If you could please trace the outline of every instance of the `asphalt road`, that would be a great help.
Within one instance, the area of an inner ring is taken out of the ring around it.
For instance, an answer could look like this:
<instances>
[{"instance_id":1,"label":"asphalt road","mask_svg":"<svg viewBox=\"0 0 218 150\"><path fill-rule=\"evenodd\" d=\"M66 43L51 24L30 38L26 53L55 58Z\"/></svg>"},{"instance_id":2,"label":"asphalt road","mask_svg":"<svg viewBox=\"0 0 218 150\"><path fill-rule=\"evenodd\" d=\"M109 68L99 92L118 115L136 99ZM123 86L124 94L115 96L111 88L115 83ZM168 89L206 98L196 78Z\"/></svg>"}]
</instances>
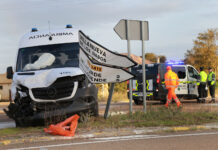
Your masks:
<instances>
[{"instance_id":1,"label":"asphalt road","mask_svg":"<svg viewBox=\"0 0 218 150\"><path fill-rule=\"evenodd\" d=\"M0 149L10 149L23 150L27 149L27 150L31 149L50 150L60 150L58 149L66 150L70 149L79 150L94 150L98 149L105 150L130 150L134 149L141 150L174 150L218 150L218 129L213 131L197 132L192 132L180 134L177 133L148 135L134 135L119 137L98 138L80 139L61 139L63 140L58 139L51 141L41 142L37 142L18 144L13 144L6 146L0 146ZM209 110L216 111L218 110L218 103L212 104L197 104L195 100L191 101L183 101L183 110L188 111L194 111L198 109L202 110L203 109ZM125 103L113 103L111 106L110 112L128 112L129 105L126 101ZM6 117L4 113L0 112L0 126L6 122L13 122ZM151 101L147 103L148 107L165 107L157 101ZM103 114L105 109L105 104L101 103L99 106L100 110L100 114ZM142 106L133 105L133 111L142 110ZM8 105L0 105L0 109L2 109Z\"/></svg>"},{"instance_id":2,"label":"asphalt road","mask_svg":"<svg viewBox=\"0 0 218 150\"><path fill-rule=\"evenodd\" d=\"M206 103L200 104L197 103L196 100L183 100L182 103L183 111L188 111L190 112L200 110L217 111L218 111L218 103L209 103L208 104L209 100L206 101ZM123 102L121 103L112 103L110 107L110 112L121 112L125 113L129 111L129 103L127 102ZM152 108L164 107L165 106L158 101L147 101L147 108L153 107ZM133 111L143 111L143 105L135 105L133 102ZM100 114L104 114L105 109L106 105L107 104L100 104L99 107ZM170 105L176 105L175 103L171 103Z\"/></svg>"},{"instance_id":3,"label":"asphalt road","mask_svg":"<svg viewBox=\"0 0 218 150\"><path fill-rule=\"evenodd\" d=\"M11 145L0 147L0 149L26 150L34 149L45 150L84 150L141 150L218 150L218 131L202 132L193 132L179 133L181 134L175 133L168 134L142 135L135 135L115 137L96 138L84 139L59 140L47 142L34 143Z\"/></svg>"}]
</instances>

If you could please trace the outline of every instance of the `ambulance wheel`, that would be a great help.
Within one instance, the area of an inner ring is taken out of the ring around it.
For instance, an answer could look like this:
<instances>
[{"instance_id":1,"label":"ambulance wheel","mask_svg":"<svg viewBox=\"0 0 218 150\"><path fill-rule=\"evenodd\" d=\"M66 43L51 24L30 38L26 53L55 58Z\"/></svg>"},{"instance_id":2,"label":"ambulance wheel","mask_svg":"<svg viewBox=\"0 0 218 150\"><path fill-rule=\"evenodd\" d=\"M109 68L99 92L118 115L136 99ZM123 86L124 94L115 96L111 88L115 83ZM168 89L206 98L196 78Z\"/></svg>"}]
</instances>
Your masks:
<instances>
[{"instance_id":1,"label":"ambulance wheel","mask_svg":"<svg viewBox=\"0 0 218 150\"><path fill-rule=\"evenodd\" d=\"M97 100L93 108L92 109L92 114L94 117L98 117L99 116L99 112L98 103Z\"/></svg>"},{"instance_id":2,"label":"ambulance wheel","mask_svg":"<svg viewBox=\"0 0 218 150\"><path fill-rule=\"evenodd\" d=\"M160 101L161 104L165 104L166 103L166 99L164 99Z\"/></svg>"},{"instance_id":3,"label":"ambulance wheel","mask_svg":"<svg viewBox=\"0 0 218 150\"><path fill-rule=\"evenodd\" d=\"M143 101L142 100L138 100L134 99L134 103L137 105L142 105L143 103Z\"/></svg>"}]
</instances>

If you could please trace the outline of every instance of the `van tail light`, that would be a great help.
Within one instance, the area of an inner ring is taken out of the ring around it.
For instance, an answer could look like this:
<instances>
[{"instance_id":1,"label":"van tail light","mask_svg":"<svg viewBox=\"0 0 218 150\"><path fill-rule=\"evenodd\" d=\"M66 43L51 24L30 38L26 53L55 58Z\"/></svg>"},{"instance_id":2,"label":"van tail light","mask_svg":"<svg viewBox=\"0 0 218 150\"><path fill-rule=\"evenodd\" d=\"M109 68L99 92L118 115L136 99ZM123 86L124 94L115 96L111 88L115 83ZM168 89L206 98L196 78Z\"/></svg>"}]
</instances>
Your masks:
<instances>
[{"instance_id":1,"label":"van tail light","mask_svg":"<svg viewBox=\"0 0 218 150\"><path fill-rule=\"evenodd\" d=\"M156 82L159 84L160 82L160 75L158 73Z\"/></svg>"}]
</instances>

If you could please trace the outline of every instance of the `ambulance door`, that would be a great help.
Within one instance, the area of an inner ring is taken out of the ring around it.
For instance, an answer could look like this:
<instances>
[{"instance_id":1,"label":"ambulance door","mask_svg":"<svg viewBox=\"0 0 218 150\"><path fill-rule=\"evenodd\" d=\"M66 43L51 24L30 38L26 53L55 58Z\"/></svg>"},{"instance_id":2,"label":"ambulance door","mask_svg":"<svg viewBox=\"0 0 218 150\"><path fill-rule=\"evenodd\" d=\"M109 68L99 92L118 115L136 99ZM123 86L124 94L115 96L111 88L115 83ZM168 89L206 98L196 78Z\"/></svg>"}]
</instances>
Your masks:
<instances>
[{"instance_id":1,"label":"ambulance door","mask_svg":"<svg viewBox=\"0 0 218 150\"><path fill-rule=\"evenodd\" d=\"M194 95L198 96L197 81L199 74L195 68L191 66L187 66L188 70L188 92L190 95Z\"/></svg>"},{"instance_id":2,"label":"ambulance door","mask_svg":"<svg viewBox=\"0 0 218 150\"><path fill-rule=\"evenodd\" d=\"M172 69L178 76L179 80L179 85L177 89L176 87L175 93L179 95L184 95L188 94L188 91L187 78L188 80L187 75L187 71L185 65L174 65L173 64Z\"/></svg>"}]
</instances>

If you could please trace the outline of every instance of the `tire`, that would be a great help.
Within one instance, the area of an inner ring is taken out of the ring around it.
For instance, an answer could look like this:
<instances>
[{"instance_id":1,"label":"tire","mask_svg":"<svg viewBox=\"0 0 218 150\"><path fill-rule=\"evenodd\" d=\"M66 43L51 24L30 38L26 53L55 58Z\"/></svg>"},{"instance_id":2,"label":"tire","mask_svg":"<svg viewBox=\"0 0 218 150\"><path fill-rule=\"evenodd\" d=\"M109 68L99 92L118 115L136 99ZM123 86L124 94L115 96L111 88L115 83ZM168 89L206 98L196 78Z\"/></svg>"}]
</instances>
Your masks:
<instances>
[{"instance_id":1,"label":"tire","mask_svg":"<svg viewBox=\"0 0 218 150\"><path fill-rule=\"evenodd\" d=\"M159 102L162 104L166 104L166 99L164 99Z\"/></svg>"},{"instance_id":2,"label":"tire","mask_svg":"<svg viewBox=\"0 0 218 150\"><path fill-rule=\"evenodd\" d=\"M82 112L79 113L80 119L79 117L79 122L87 122L88 121L90 117L95 116L93 117L98 117L99 115L99 111L98 102L96 101L92 108L86 111Z\"/></svg>"},{"instance_id":3,"label":"tire","mask_svg":"<svg viewBox=\"0 0 218 150\"><path fill-rule=\"evenodd\" d=\"M167 100L167 94L165 97L161 97L160 103L162 104L166 104Z\"/></svg>"},{"instance_id":4,"label":"tire","mask_svg":"<svg viewBox=\"0 0 218 150\"><path fill-rule=\"evenodd\" d=\"M16 127L22 127L22 124L19 122L21 121L15 120L15 123Z\"/></svg>"},{"instance_id":5,"label":"tire","mask_svg":"<svg viewBox=\"0 0 218 150\"><path fill-rule=\"evenodd\" d=\"M197 100L197 103L201 103L200 102L199 98L195 99Z\"/></svg>"},{"instance_id":6,"label":"tire","mask_svg":"<svg viewBox=\"0 0 218 150\"><path fill-rule=\"evenodd\" d=\"M81 112L79 113L80 119L79 117L79 122L83 122L84 123L88 122L88 121L90 117L90 113L88 112Z\"/></svg>"},{"instance_id":7,"label":"tire","mask_svg":"<svg viewBox=\"0 0 218 150\"><path fill-rule=\"evenodd\" d=\"M143 103L143 101L134 99L134 103L137 105L142 105Z\"/></svg>"},{"instance_id":8,"label":"tire","mask_svg":"<svg viewBox=\"0 0 218 150\"><path fill-rule=\"evenodd\" d=\"M95 105L92 110L93 115L94 117L98 117L99 115L99 111L98 102L96 101Z\"/></svg>"}]
</instances>

